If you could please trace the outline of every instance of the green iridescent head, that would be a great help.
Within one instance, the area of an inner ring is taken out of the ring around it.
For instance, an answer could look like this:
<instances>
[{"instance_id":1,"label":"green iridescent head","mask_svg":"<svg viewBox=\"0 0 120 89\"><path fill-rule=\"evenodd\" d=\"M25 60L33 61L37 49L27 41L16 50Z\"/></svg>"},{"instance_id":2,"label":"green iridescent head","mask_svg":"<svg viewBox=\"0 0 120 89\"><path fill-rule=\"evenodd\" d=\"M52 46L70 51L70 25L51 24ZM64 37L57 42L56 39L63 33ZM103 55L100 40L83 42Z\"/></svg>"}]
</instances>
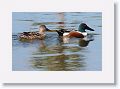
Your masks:
<instances>
[{"instance_id":1,"label":"green iridescent head","mask_svg":"<svg viewBox=\"0 0 120 89\"><path fill-rule=\"evenodd\" d=\"M81 23L79 26L78 31L83 32L87 32L85 30L95 31L91 28L89 27L84 23Z\"/></svg>"}]
</instances>

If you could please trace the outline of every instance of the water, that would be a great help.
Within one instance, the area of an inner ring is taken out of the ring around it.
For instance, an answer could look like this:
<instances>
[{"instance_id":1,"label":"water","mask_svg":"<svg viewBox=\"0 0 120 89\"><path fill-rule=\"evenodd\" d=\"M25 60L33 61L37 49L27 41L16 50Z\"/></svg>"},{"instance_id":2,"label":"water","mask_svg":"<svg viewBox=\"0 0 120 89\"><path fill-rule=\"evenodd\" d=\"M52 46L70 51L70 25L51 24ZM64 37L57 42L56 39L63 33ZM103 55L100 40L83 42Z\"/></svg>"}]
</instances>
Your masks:
<instances>
[{"instance_id":1,"label":"water","mask_svg":"<svg viewBox=\"0 0 120 89\"><path fill-rule=\"evenodd\" d=\"M98 12L71 12L67 13L61 12L40 12L42 13L34 12L13 12L12 15L13 30L12 33L12 58L12 70L15 71L101 71L102 69L102 13ZM65 42L60 38L59 38L57 33L55 32L46 32L47 35L45 39L45 40L22 41L19 41L17 37L18 33L25 31L38 31L38 28L40 24L44 24L50 29L54 30L58 29L63 28L77 29L80 23L82 23L83 22L85 23L96 31L92 32L92 33L96 33L94 35L90 35L86 38L82 39L78 38L73 38L68 41L69 42Z\"/></svg>"}]
</instances>

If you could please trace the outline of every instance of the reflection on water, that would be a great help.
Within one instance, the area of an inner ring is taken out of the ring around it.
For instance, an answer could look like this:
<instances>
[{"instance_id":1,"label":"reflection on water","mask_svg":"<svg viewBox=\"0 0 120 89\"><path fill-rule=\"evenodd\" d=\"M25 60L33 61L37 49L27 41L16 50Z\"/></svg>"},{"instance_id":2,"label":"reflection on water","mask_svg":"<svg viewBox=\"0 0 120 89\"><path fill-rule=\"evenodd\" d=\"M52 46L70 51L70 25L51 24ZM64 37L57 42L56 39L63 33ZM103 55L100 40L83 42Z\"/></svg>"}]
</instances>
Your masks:
<instances>
[{"instance_id":1,"label":"reflection on water","mask_svg":"<svg viewBox=\"0 0 120 89\"><path fill-rule=\"evenodd\" d=\"M58 36L56 32L46 32L47 36L46 36L45 40L18 40L18 34L19 32L28 31L37 31L40 24L45 24L49 28L55 30L59 28L68 28L72 29L73 28L77 29L81 21L83 21L89 24L91 24L97 34L101 34L102 20L101 13L92 13L88 12L84 13L66 13L62 12L58 13L54 13L50 12L52 13L13 13L13 33L12 37L13 43L13 49L12 47L13 52L12 69L15 71L80 71L101 70L102 61L101 52L101 35L90 34L86 37L81 39L79 38L70 38L72 39L59 37Z\"/></svg>"},{"instance_id":2,"label":"reflection on water","mask_svg":"<svg viewBox=\"0 0 120 89\"><path fill-rule=\"evenodd\" d=\"M76 71L81 69L84 65L83 61L80 61L82 60L82 56L80 60L79 56L80 55L75 54L67 55L62 54L60 55L52 56L40 57L36 57L32 58L35 60L32 60L32 63L33 67L44 70L57 71L61 71L65 70L69 71L74 70L75 71L76 69Z\"/></svg>"},{"instance_id":3,"label":"reflection on water","mask_svg":"<svg viewBox=\"0 0 120 89\"><path fill-rule=\"evenodd\" d=\"M63 70L70 71L74 70L75 71L80 70L84 70L85 63L84 60L85 59L83 54L80 53L78 53L84 49L80 47L86 47L91 40L80 39L75 40L75 38L70 40L69 39L69 44L60 43L56 45L49 46L47 47L44 41L45 40L40 40L40 46L38 50L33 54L32 53L33 57L31 63L33 67L41 70L41 69L44 70L58 71L59 69L59 71ZM79 44L79 46L77 45L72 44L75 43ZM61 42L62 37L61 39L60 37L59 42ZM93 39L92 40L93 42Z\"/></svg>"},{"instance_id":4,"label":"reflection on water","mask_svg":"<svg viewBox=\"0 0 120 89\"><path fill-rule=\"evenodd\" d=\"M88 35L88 36L84 38L79 40L79 46L84 47L88 46L89 42L94 40L94 39L93 35Z\"/></svg>"}]
</instances>

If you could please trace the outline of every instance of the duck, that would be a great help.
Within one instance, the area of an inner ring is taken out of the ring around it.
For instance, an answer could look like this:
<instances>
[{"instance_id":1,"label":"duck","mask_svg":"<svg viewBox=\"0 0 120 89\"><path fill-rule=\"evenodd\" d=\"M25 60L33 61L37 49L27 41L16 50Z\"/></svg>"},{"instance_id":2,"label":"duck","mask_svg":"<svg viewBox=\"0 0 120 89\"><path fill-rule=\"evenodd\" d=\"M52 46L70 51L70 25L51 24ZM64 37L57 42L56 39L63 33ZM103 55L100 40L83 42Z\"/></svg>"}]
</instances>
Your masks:
<instances>
[{"instance_id":1,"label":"duck","mask_svg":"<svg viewBox=\"0 0 120 89\"><path fill-rule=\"evenodd\" d=\"M41 40L45 38L46 35L45 32L50 30L44 25L40 25L39 27L39 31L35 32L26 32L20 33L19 38L20 40L24 39L28 40L39 39Z\"/></svg>"},{"instance_id":2,"label":"duck","mask_svg":"<svg viewBox=\"0 0 120 89\"><path fill-rule=\"evenodd\" d=\"M89 34L85 31L88 30L93 31L95 30L91 28L85 23L81 23L78 28L78 30L74 30L70 31L67 29L61 29L57 31L58 35L60 36L67 37L72 38L70 37L83 38L85 37Z\"/></svg>"}]
</instances>

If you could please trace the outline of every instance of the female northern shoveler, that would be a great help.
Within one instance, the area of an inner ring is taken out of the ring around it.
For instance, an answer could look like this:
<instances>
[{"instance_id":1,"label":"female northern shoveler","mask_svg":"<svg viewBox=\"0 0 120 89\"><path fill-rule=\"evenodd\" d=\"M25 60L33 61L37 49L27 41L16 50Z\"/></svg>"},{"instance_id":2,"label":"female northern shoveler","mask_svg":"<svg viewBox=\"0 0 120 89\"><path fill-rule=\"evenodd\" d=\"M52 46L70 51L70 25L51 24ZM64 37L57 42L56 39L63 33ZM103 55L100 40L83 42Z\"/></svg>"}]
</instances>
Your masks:
<instances>
[{"instance_id":1,"label":"female northern shoveler","mask_svg":"<svg viewBox=\"0 0 120 89\"><path fill-rule=\"evenodd\" d=\"M45 37L45 31L46 31L50 30L44 25L41 25L39 28L39 32L26 32L20 33L20 34L19 38L22 39L30 40L37 39L44 39Z\"/></svg>"},{"instance_id":2,"label":"female northern shoveler","mask_svg":"<svg viewBox=\"0 0 120 89\"><path fill-rule=\"evenodd\" d=\"M58 36L61 36L72 37L83 38L86 36L87 36L87 32L85 31L86 29L91 31L95 31L91 28L89 27L84 23L81 23L79 26L78 30L76 31L77 30L73 31L68 31L64 29L62 29L56 32L60 35Z\"/></svg>"}]
</instances>

